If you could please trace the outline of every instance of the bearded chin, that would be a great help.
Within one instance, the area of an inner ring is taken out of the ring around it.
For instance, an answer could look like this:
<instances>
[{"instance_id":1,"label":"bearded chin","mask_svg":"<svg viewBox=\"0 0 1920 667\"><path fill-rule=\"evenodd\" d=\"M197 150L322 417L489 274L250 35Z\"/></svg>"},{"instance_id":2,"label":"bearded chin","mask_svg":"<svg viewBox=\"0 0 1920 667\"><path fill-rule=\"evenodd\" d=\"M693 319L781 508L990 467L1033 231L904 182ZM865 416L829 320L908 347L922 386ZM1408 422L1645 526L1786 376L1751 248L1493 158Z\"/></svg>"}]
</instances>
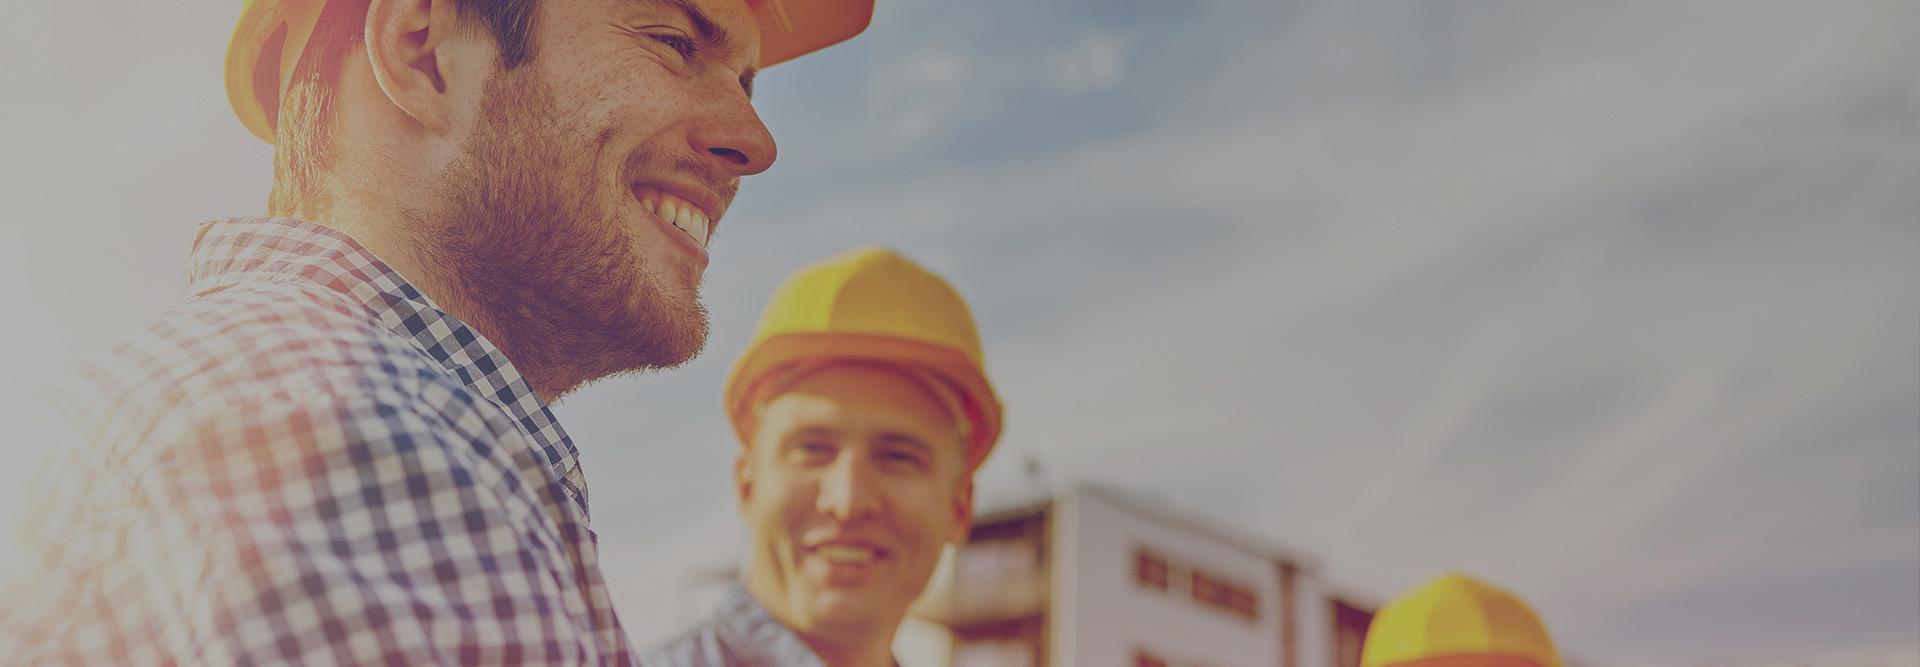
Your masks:
<instances>
[{"instance_id":1,"label":"bearded chin","mask_svg":"<svg viewBox=\"0 0 1920 667\"><path fill-rule=\"evenodd\" d=\"M451 290L459 312L492 341L539 390L563 389L624 372L675 367L692 359L704 345L708 326L706 309L698 302L698 280L652 274L620 217L591 186L604 180L593 170L606 146L586 141L565 141L564 136L593 137L587 132L566 133L559 123L566 118L531 72L497 73L489 83L481 125L442 178L445 197L437 211L409 213L419 251L444 273L436 278Z\"/></svg>"}]
</instances>

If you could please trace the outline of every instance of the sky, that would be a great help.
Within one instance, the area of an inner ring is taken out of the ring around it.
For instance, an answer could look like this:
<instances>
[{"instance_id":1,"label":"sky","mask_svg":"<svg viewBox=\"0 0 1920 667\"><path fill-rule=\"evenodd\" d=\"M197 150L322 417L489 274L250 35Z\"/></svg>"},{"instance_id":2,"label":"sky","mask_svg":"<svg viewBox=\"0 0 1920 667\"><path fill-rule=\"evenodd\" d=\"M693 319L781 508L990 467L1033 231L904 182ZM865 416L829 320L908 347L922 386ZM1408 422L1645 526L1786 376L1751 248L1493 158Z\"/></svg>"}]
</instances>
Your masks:
<instances>
[{"instance_id":1,"label":"sky","mask_svg":"<svg viewBox=\"0 0 1920 667\"><path fill-rule=\"evenodd\" d=\"M1781 659L1808 665L1920 665L1920 187L1920 5L1908 2L1335 3L1204 0L879 0L872 28L856 40L766 71L756 83L756 106L781 146L777 165L747 181L713 247L704 293L714 328L704 355L678 370L600 381L555 406L583 454L614 599L636 642L664 639L692 620L689 581L736 562L745 546L727 479L735 445L718 399L723 376L775 283L800 265L865 241L890 245L946 277L971 301L1008 414L1005 435L980 477L982 507L1014 502L1045 486L1092 479L1164 497L1317 557L1328 579L1380 601L1445 569L1462 569L1522 595L1538 609L1564 651L1594 665L1680 666ZM181 297L194 224L264 210L272 152L230 117L218 69L239 3L104 1L13 6L0 49L0 345L0 417L24 422L28 395L68 361L134 328ZM21 461L37 441L19 429L0 437L0 454Z\"/></svg>"}]
</instances>

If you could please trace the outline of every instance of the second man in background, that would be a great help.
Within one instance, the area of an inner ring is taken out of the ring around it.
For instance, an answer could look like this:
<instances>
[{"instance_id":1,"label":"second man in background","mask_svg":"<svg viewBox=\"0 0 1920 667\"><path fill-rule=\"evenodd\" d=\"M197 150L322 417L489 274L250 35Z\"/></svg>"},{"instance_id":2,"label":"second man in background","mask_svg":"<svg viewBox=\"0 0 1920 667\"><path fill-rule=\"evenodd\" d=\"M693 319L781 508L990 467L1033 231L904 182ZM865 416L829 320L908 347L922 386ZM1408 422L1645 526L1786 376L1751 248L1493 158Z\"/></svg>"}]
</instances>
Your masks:
<instances>
[{"instance_id":1,"label":"second man in background","mask_svg":"<svg viewBox=\"0 0 1920 667\"><path fill-rule=\"evenodd\" d=\"M984 374L979 338L966 304L948 283L889 250L865 246L805 267L788 279L767 303L753 340L728 376L725 405L743 447L734 470L738 502L752 539L748 571L713 618L641 659L649 667L791 666L880 667L894 664L891 648L894 633L935 569L945 544L964 542L971 527L973 476L1001 432L1001 406Z\"/></svg>"}]
</instances>

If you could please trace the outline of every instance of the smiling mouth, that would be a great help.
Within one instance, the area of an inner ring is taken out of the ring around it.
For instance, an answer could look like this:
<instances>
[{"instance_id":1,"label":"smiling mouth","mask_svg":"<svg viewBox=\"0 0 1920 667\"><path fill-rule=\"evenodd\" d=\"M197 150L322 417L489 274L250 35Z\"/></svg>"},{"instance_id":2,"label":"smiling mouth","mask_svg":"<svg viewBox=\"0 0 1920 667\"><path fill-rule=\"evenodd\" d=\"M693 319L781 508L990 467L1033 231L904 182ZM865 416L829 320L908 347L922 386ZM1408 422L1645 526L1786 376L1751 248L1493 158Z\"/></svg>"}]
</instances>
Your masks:
<instances>
[{"instance_id":1,"label":"smiling mouth","mask_svg":"<svg viewBox=\"0 0 1920 667\"><path fill-rule=\"evenodd\" d=\"M883 554L877 549L863 546L840 544L819 545L813 549L814 553L831 564L840 565L866 565L877 561Z\"/></svg>"},{"instance_id":2,"label":"smiling mouth","mask_svg":"<svg viewBox=\"0 0 1920 667\"><path fill-rule=\"evenodd\" d=\"M634 186L634 194L646 211L686 233L702 248L707 246L712 230L711 216L704 210L685 199L648 186Z\"/></svg>"}]
</instances>

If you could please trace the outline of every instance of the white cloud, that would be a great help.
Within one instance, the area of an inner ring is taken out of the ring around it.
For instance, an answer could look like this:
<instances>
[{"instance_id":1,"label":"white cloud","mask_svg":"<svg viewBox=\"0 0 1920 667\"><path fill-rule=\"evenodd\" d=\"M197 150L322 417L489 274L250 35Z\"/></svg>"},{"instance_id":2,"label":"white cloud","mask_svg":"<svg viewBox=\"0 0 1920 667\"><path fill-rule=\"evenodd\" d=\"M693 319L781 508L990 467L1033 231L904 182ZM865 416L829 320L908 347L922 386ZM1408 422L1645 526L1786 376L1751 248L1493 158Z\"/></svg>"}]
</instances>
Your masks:
<instances>
[{"instance_id":1,"label":"white cloud","mask_svg":"<svg viewBox=\"0 0 1920 667\"><path fill-rule=\"evenodd\" d=\"M1448 566L1467 566L1539 597L1581 648L1616 657L1631 649L1582 645L1585 630L1659 592L1728 576L1844 562L1920 559L1914 527L1860 528L1843 541L1802 539L1816 525L1886 500L1822 490L1858 482L1905 490L1899 458L1811 463L1818 480L1769 486L1719 473L1777 458L1779 434L1839 403L1914 397L1914 323L1920 242L1910 224L1920 200L1877 185L1920 178L1911 129L1850 124L1859 107L1882 97L1912 99L1916 54L1878 5L1817 13L1672 14L1640 4L1576 29L1545 19L1574 50L1547 43L1513 55L1528 64L1460 78L1459 86L1385 103L1277 113L1281 100L1235 109L1227 123L1167 125L1035 165L934 174L901 188L843 198L783 224L813 233L860 234L875 219L956 269L977 304L1040 288L1071 297L1044 327L997 337L990 357L1011 404L1009 444L1039 448L1060 474L1109 477L1217 502L1242 520L1323 552L1337 574L1384 594ZM1565 403L1605 402L1585 422L1549 422L1520 440L1482 441L1517 401L1543 395ZM1088 248L1119 249L1137 271L1157 271L1144 290L1121 289L1079 254ZM1230 230L1161 266L1153 245L1211 218ZM988 239L1016 245L994 257L953 256ZM1675 521L1714 493L1727 495L1693 526ZM1703 209L1674 219L1657 209L1674 197ZM1354 17L1320 16L1322 24L1357 31ZM1136 211L1181 212L1142 220ZM1230 71L1242 87L1259 77Z\"/></svg>"},{"instance_id":2,"label":"white cloud","mask_svg":"<svg viewBox=\"0 0 1920 667\"><path fill-rule=\"evenodd\" d=\"M1061 58L1059 64L1059 85L1067 94L1082 94L1104 90L1112 87L1121 82L1125 43L1118 37L1098 29L1088 29Z\"/></svg>"},{"instance_id":3,"label":"white cloud","mask_svg":"<svg viewBox=\"0 0 1920 667\"><path fill-rule=\"evenodd\" d=\"M978 84L969 79L969 60L964 54L932 48L928 48L908 55L898 61L878 68L869 82L868 113L879 128L866 136L869 143L866 153L884 155L911 145L933 134L970 106L969 84Z\"/></svg>"}]
</instances>

